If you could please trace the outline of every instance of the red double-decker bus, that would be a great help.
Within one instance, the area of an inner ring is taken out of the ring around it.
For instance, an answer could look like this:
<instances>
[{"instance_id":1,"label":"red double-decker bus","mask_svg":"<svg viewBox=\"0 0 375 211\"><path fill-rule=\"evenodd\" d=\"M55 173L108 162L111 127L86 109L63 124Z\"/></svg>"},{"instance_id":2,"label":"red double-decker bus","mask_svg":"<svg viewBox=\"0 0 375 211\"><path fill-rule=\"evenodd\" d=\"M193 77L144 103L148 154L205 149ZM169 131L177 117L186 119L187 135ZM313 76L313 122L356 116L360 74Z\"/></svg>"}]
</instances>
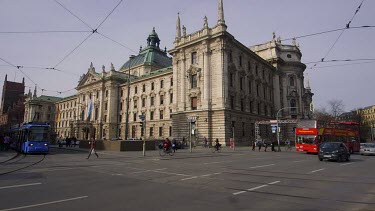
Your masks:
<instances>
[{"instance_id":1,"label":"red double-decker bus","mask_svg":"<svg viewBox=\"0 0 375 211\"><path fill-rule=\"evenodd\" d=\"M304 151L310 153L318 153L319 149L319 144L323 142L344 142L351 153L355 152L359 152L360 148L359 135L359 124L354 122L332 122L325 124L321 123L320 125L316 120L302 120L297 123L296 134L296 151ZM313 125L315 121L315 126Z\"/></svg>"}]
</instances>

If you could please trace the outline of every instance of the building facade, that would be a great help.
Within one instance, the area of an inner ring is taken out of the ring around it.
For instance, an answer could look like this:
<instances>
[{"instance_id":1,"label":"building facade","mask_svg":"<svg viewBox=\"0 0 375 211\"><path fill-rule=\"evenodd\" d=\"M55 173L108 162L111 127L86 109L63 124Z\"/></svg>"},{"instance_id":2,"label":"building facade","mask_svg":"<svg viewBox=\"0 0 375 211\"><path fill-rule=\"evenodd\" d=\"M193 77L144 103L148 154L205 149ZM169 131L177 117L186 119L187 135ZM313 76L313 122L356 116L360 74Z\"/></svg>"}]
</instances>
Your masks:
<instances>
[{"instance_id":1,"label":"building facade","mask_svg":"<svg viewBox=\"0 0 375 211\"><path fill-rule=\"evenodd\" d=\"M0 112L0 134L5 130L13 126L19 125L19 124L23 123L24 104L25 96L24 97L25 86L24 77L21 83L9 81L8 82L7 75L5 77L2 94Z\"/></svg>"},{"instance_id":2,"label":"building facade","mask_svg":"<svg viewBox=\"0 0 375 211\"><path fill-rule=\"evenodd\" d=\"M108 72L103 65L102 71L97 72L92 63L86 74L81 77L76 94L68 99L55 102L63 113L63 106L69 110L67 116L59 115L59 121L71 122L56 126L59 135L64 135L68 125L72 134L81 139L92 135L98 138L110 139L119 137L124 139L126 134L131 138L162 139L166 137L181 139L191 136L193 140L199 140L205 137L211 141L216 139L225 144L233 137L237 143L249 144L254 138L254 125L256 121L275 119L277 112L282 111L277 118L308 118L312 115L309 109L313 94L309 86L304 86L304 71L306 67L301 61L302 54L294 40L291 45L282 44L280 38L275 41L275 34L271 41L257 46L247 47L237 40L228 32L224 17L223 1L219 0L218 19L215 26L209 28L206 16L203 21L203 27L192 33L187 33L185 27L181 25L181 18L177 16L175 41L172 49L168 51L172 58L168 56L167 51L160 48L160 40L154 28L146 40L148 45L140 49L139 54L131 57L117 72L112 64ZM141 117L146 119L143 131L140 126ZM264 133L271 133L268 129ZM67 104L72 105L68 109Z\"/></svg>"}]
</instances>

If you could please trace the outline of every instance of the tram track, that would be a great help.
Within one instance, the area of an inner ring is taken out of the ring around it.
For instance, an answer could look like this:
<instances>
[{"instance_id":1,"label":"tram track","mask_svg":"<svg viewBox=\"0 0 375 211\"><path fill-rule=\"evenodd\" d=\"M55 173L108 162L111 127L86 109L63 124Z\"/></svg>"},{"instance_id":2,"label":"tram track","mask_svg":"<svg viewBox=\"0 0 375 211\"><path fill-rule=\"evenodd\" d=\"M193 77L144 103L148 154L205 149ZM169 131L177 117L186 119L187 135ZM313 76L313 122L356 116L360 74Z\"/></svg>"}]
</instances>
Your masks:
<instances>
[{"instance_id":1,"label":"tram track","mask_svg":"<svg viewBox=\"0 0 375 211\"><path fill-rule=\"evenodd\" d=\"M40 163L45 160L46 155L42 155L44 156L39 160L35 162L32 162L32 163L25 166L23 166L19 168L14 169L9 171L4 172L0 172L0 176L6 175L12 173L20 171L36 165ZM28 155L24 155L24 157L22 159L26 158L27 156Z\"/></svg>"},{"instance_id":2,"label":"tram track","mask_svg":"<svg viewBox=\"0 0 375 211\"><path fill-rule=\"evenodd\" d=\"M17 153L17 154L10 158L4 161L1 161L0 164L4 164L5 166L5 162L6 163L17 158L19 155L20 157L20 153Z\"/></svg>"}]
</instances>

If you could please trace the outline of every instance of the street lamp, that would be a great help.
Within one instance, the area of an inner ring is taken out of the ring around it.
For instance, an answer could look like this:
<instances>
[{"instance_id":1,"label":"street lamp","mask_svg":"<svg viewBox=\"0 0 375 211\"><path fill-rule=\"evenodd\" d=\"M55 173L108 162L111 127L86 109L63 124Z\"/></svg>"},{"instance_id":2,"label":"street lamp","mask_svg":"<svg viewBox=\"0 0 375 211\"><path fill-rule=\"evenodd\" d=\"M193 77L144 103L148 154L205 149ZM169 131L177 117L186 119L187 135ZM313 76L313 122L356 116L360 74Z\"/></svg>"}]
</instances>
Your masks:
<instances>
[{"instance_id":1,"label":"street lamp","mask_svg":"<svg viewBox=\"0 0 375 211\"><path fill-rule=\"evenodd\" d=\"M276 115L277 127L276 126L277 130L277 134L278 148L278 152L279 152L281 151L280 146L279 131L279 122L278 118L279 112L285 109L295 108L299 108L297 107L286 107L279 109Z\"/></svg>"},{"instance_id":2,"label":"street lamp","mask_svg":"<svg viewBox=\"0 0 375 211\"><path fill-rule=\"evenodd\" d=\"M129 58L129 64L128 73L127 90L127 101L126 118L125 135L125 140L129 139L128 138L129 128L129 109L130 87L130 74L131 62L134 57L132 54Z\"/></svg>"}]
</instances>

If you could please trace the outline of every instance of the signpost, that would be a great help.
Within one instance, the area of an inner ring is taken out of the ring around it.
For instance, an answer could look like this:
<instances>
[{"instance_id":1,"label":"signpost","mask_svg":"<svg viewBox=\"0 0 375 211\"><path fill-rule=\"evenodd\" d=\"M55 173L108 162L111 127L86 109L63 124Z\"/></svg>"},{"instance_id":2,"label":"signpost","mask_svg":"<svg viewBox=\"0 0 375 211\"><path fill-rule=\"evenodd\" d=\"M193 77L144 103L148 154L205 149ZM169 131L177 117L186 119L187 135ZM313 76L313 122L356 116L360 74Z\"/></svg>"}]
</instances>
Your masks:
<instances>
[{"instance_id":1,"label":"signpost","mask_svg":"<svg viewBox=\"0 0 375 211\"><path fill-rule=\"evenodd\" d=\"M141 129L141 134L143 129L143 135L144 133L143 140L143 155L145 158L145 148L146 150L145 143L145 135L146 137L145 133L146 129L145 131L146 126L146 122L145 117L144 115L139 115L139 117L142 121L143 125L142 123L143 127Z\"/></svg>"},{"instance_id":2,"label":"signpost","mask_svg":"<svg viewBox=\"0 0 375 211\"><path fill-rule=\"evenodd\" d=\"M188 128L189 133L190 149L190 153L192 153L192 144L191 135L195 133L192 131L192 125L191 123L196 121L196 119L191 117L189 118L187 118L187 122L189 123L189 130Z\"/></svg>"}]
</instances>

